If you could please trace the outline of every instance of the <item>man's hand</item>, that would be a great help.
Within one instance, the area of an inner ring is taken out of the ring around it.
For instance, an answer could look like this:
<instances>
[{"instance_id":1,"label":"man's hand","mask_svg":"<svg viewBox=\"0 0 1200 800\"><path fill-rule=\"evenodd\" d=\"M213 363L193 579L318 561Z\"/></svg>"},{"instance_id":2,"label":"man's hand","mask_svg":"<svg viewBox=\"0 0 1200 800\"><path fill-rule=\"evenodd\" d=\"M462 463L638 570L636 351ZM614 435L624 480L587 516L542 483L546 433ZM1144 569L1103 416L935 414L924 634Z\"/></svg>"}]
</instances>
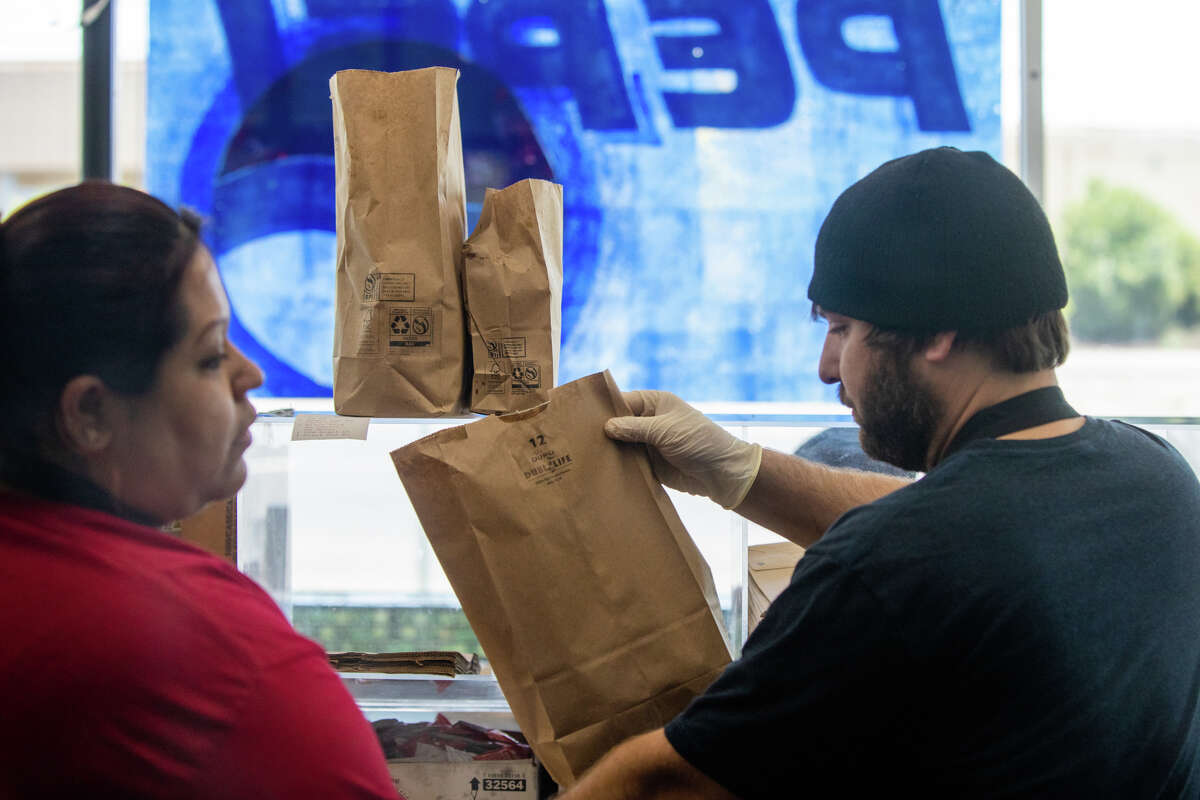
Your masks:
<instances>
[{"instance_id":1,"label":"man's hand","mask_svg":"<svg viewBox=\"0 0 1200 800\"><path fill-rule=\"evenodd\" d=\"M569 790L555 796L555 800L675 800L738 800L733 794L681 757L666 737L662 728L629 739L616 747L584 774L579 782Z\"/></svg>"},{"instance_id":2,"label":"man's hand","mask_svg":"<svg viewBox=\"0 0 1200 800\"><path fill-rule=\"evenodd\" d=\"M624 441L641 442L649 445L652 465L660 482L673 489L708 497L728 509L733 509L742 502L757 476L762 458L762 446L739 440L672 393L658 391L633 391L622 394L636 416L614 417L605 424L605 433L612 438Z\"/></svg>"}]
</instances>

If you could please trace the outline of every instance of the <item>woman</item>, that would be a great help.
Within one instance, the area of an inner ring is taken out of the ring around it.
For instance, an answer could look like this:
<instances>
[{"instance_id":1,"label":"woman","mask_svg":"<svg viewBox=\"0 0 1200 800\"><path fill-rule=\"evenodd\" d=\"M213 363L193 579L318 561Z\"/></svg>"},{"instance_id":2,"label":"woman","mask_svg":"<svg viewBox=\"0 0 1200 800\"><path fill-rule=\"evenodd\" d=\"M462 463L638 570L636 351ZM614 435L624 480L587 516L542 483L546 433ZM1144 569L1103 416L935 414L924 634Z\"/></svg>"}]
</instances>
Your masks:
<instances>
[{"instance_id":1,"label":"woman","mask_svg":"<svg viewBox=\"0 0 1200 800\"><path fill-rule=\"evenodd\" d=\"M0 796L145 798L396 797L378 741L316 644L296 634L264 591L224 562L157 529L231 494L243 484L254 409L246 394L262 383L261 371L228 341L229 307L212 258L197 236L197 221L136 190L101 182L88 182L38 198L0 223L0 338L7 376L0 398L0 631L6 640L0 651Z\"/></svg>"}]
</instances>

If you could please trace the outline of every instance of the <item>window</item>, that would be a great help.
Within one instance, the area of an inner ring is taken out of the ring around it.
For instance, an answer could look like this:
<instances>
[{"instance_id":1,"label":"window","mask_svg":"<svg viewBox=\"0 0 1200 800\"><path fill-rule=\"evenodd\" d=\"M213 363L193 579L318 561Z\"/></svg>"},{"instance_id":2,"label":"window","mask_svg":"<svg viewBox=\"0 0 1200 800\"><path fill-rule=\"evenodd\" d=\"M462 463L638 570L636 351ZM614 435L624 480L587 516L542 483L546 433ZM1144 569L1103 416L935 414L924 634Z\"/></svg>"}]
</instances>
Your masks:
<instances>
[{"instance_id":1,"label":"window","mask_svg":"<svg viewBox=\"0 0 1200 800\"><path fill-rule=\"evenodd\" d=\"M0 109L7 123L0 131L0 211L5 214L37 195L78 182L82 172L81 109L82 85L82 46L81 3L77 0L10 0L4 7L4 26L0 27ZM140 187L145 183L145 75L147 39L147 0L119 0L112 26L114 41L113 112L114 180ZM107 5L103 0L94 6L98 9Z\"/></svg>"},{"instance_id":2,"label":"window","mask_svg":"<svg viewBox=\"0 0 1200 800\"><path fill-rule=\"evenodd\" d=\"M1133 6L1092 4L1082 0L1044 2L1045 206L1055 232L1070 284L1073 352L1061 372L1063 387L1080 410L1093 414L1135 416L1197 416L1200 406L1200 234L1200 199L1193 190L1200 176L1200 109L1192 100L1200 55L1189 34L1200 21L1200 10L1192 5L1153 0Z\"/></svg>"},{"instance_id":3,"label":"window","mask_svg":"<svg viewBox=\"0 0 1200 800\"><path fill-rule=\"evenodd\" d=\"M0 27L0 104L6 124L0 127L0 210L5 214L29 199L48 190L73 183L79 177L81 157L80 128L80 78L81 40L79 30L79 3L66 0L15 0L5 5L5 24Z\"/></svg>"}]
</instances>

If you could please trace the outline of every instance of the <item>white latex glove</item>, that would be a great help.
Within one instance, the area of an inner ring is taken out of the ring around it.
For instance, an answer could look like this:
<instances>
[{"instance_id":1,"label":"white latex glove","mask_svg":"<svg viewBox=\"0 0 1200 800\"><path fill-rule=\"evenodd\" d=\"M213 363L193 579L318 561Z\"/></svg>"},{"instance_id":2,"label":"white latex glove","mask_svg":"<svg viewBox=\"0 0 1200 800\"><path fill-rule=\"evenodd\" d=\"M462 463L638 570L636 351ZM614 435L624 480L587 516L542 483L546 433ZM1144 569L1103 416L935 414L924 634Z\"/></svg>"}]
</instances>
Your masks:
<instances>
[{"instance_id":1,"label":"white latex glove","mask_svg":"<svg viewBox=\"0 0 1200 800\"><path fill-rule=\"evenodd\" d=\"M710 498L730 510L742 502L758 474L762 453L761 445L741 441L673 394L660 391L633 391L621 393L636 416L614 417L605 423L605 434L621 441L642 442L648 445L653 469L659 481L670 488Z\"/></svg>"}]
</instances>

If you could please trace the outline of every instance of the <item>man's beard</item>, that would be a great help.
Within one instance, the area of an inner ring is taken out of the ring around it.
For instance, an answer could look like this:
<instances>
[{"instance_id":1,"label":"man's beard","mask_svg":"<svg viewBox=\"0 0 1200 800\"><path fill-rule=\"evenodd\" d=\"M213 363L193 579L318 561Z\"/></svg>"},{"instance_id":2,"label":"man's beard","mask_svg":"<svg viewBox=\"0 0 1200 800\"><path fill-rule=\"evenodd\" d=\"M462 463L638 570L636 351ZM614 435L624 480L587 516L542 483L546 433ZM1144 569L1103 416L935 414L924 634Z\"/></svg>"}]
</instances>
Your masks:
<instances>
[{"instance_id":1,"label":"man's beard","mask_svg":"<svg viewBox=\"0 0 1200 800\"><path fill-rule=\"evenodd\" d=\"M925 471L928 467L926 461L930 445L942 412L941 404L929 389L915 377L908 363L901 364L885 350L877 350L873 359L873 368L868 384L853 404L860 427L860 442L865 453L871 457L910 471ZM848 406L844 387L839 385L839 399Z\"/></svg>"}]
</instances>

